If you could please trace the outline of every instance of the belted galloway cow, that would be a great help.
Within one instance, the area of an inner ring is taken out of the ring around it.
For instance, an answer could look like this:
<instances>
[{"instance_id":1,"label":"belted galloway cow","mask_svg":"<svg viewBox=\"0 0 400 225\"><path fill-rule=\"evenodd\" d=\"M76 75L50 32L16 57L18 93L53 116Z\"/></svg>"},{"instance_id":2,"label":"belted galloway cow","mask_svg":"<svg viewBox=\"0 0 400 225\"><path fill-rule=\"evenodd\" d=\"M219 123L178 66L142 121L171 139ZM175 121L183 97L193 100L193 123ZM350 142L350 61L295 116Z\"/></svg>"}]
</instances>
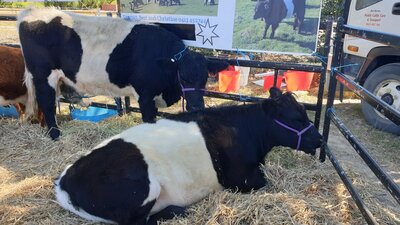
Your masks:
<instances>
[{"instance_id":1,"label":"belted galloway cow","mask_svg":"<svg viewBox=\"0 0 400 225\"><path fill-rule=\"evenodd\" d=\"M257 19L262 18L265 23L265 27L263 35L264 40L270 25L272 30L270 36L272 40L275 36L275 32L279 25L283 19L288 18L294 17L293 30L298 30L299 35L301 33L304 20L305 16L305 10L306 4L305 0L258 0L255 7L255 13L252 19Z\"/></svg>"},{"instance_id":2,"label":"belted galloway cow","mask_svg":"<svg viewBox=\"0 0 400 225\"><path fill-rule=\"evenodd\" d=\"M266 156L274 146L285 146L315 155L316 148L320 147L322 138L317 129L310 122L305 110L290 93L282 94L277 88L271 88L271 98L259 103L245 105L206 109L178 114L166 119L162 119L153 124L142 124L131 128L103 142L64 170L55 182L55 192L58 203L64 208L88 220L122 224L157 224L158 220L171 218L175 215L184 215L186 207L204 198L210 193L224 188L246 192L264 187L267 182L260 167L264 162Z\"/></svg>"},{"instance_id":3,"label":"belted galloway cow","mask_svg":"<svg viewBox=\"0 0 400 225\"><path fill-rule=\"evenodd\" d=\"M45 8L37 9L31 8L21 12L18 17L18 30L26 67L25 81L29 92L27 109L27 113L31 113L34 108L35 97L39 107L44 113L46 122L52 139L58 139L60 134L55 118L55 90L60 80L80 93L86 93L94 95L123 96L135 96L138 101L144 122L154 122L157 112L157 107L165 107L171 105L179 100L183 92L187 102L187 110L200 109L204 107L204 90L209 72L217 72L226 68L228 64L223 62L207 60L203 55L189 50L178 36L158 25L129 22L118 18L102 17L90 17L57 10L53 8Z\"/></svg>"}]
</instances>

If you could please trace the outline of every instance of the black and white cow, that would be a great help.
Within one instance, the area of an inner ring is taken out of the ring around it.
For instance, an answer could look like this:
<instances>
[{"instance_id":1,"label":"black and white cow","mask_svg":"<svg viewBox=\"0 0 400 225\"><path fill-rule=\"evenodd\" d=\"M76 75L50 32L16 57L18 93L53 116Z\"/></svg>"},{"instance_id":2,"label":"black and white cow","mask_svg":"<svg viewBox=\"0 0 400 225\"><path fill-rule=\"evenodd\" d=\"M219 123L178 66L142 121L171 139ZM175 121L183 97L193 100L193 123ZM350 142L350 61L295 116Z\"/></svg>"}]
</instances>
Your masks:
<instances>
[{"instance_id":1,"label":"black and white cow","mask_svg":"<svg viewBox=\"0 0 400 225\"><path fill-rule=\"evenodd\" d=\"M305 15L305 10L306 4L305 0L258 0L255 7L255 13L252 19L257 19L262 18L265 23L265 27L263 35L264 40L270 25L272 30L270 36L272 40L275 36L275 32L279 25L283 19L288 18L294 17L293 30L299 29L298 30L299 35L302 29L302 25L304 21Z\"/></svg>"},{"instance_id":2,"label":"black and white cow","mask_svg":"<svg viewBox=\"0 0 400 225\"><path fill-rule=\"evenodd\" d=\"M142 124L131 128L103 142L63 171L55 183L55 191L57 200L62 207L82 217L90 220L123 224L157 224L157 219L168 219L185 213L185 207L202 199L212 192L226 188L246 192L263 187L267 182L260 167L269 151L275 146L286 146L312 154L321 146L321 136L318 131L310 122L304 109L290 93L283 94L277 89L271 88L271 98L257 104L212 108L179 114L167 119L162 119L153 124Z\"/></svg>"},{"instance_id":3,"label":"black and white cow","mask_svg":"<svg viewBox=\"0 0 400 225\"><path fill-rule=\"evenodd\" d=\"M34 9L30 8L21 12L18 17L19 34L26 66L25 78L30 99L28 106L27 113L32 113L36 97L39 107L44 113L49 132L52 139L57 139L60 135L55 118L55 90L60 80L80 92L95 95L122 96L135 96L138 101L144 122L154 122L158 107L169 106L178 101L184 91L188 110L204 108L203 93L209 72L216 72L226 68L228 63L207 60L203 55L189 50L179 37L159 25L134 23L115 18L105 17L93 17L78 15L57 10L53 8Z\"/></svg>"},{"instance_id":4,"label":"black and white cow","mask_svg":"<svg viewBox=\"0 0 400 225\"><path fill-rule=\"evenodd\" d=\"M285 4L287 8L287 18L295 17L294 18L293 30L294 30L298 29L298 33L301 33L303 22L304 22L305 14L306 1L304 0L284 0Z\"/></svg>"}]
</instances>

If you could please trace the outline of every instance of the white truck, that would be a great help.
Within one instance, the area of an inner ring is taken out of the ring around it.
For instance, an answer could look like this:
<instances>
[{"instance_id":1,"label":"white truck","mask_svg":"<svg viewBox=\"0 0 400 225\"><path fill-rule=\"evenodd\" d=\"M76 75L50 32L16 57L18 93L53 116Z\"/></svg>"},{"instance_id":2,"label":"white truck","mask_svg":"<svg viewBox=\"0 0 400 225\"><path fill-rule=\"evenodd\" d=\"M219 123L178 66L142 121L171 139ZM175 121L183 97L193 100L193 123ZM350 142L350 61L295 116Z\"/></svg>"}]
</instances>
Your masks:
<instances>
[{"instance_id":1,"label":"white truck","mask_svg":"<svg viewBox=\"0 0 400 225\"><path fill-rule=\"evenodd\" d=\"M355 76L355 81L400 112L400 48L396 48L347 35L345 37L343 50L345 54L344 60L344 64L356 63L360 66L347 67L345 73ZM400 0L351 0L348 16L347 24L378 32L394 34L400 36ZM382 115L366 102L362 101L362 111L368 123L379 129L400 135L400 127L393 123Z\"/></svg>"}]
</instances>

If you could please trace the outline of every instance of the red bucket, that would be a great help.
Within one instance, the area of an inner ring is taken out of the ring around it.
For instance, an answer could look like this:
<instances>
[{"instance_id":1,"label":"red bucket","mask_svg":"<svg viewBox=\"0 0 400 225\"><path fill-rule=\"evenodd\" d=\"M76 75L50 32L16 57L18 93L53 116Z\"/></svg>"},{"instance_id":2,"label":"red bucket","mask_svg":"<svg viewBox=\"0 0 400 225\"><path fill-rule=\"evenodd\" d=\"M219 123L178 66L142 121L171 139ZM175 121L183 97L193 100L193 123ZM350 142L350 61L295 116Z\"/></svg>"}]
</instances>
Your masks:
<instances>
[{"instance_id":1,"label":"red bucket","mask_svg":"<svg viewBox=\"0 0 400 225\"><path fill-rule=\"evenodd\" d=\"M288 71L284 73L287 91L297 91L299 90L308 91L310 88L311 83L313 78L314 72L296 71Z\"/></svg>"},{"instance_id":2,"label":"red bucket","mask_svg":"<svg viewBox=\"0 0 400 225\"><path fill-rule=\"evenodd\" d=\"M219 82L218 80L219 86L219 91L222 92L235 92L239 90L240 86L240 71L230 70L224 70L219 72Z\"/></svg>"},{"instance_id":3,"label":"red bucket","mask_svg":"<svg viewBox=\"0 0 400 225\"><path fill-rule=\"evenodd\" d=\"M274 86L274 75L268 75L263 77L264 81L263 85L264 91L268 91L270 88ZM283 76L279 76L278 74L277 79L276 87L280 89L283 78Z\"/></svg>"}]
</instances>

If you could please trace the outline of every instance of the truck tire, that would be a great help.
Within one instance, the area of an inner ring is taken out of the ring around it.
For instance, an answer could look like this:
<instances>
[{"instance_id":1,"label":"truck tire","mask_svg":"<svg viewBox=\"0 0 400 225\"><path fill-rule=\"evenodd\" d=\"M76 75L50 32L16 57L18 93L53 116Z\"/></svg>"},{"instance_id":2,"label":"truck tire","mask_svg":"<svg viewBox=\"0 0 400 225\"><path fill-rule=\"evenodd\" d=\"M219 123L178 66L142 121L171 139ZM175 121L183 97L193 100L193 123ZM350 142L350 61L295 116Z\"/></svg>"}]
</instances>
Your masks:
<instances>
[{"instance_id":1,"label":"truck tire","mask_svg":"<svg viewBox=\"0 0 400 225\"><path fill-rule=\"evenodd\" d=\"M371 73L364 84L364 88L365 88L376 96L390 105L399 112L400 110L400 63L394 63L390 64L387 64L376 69ZM395 124L377 111L365 101L362 100L361 104L362 108L362 111L367 122L376 128L385 131L398 135L400 135L400 126Z\"/></svg>"}]
</instances>

